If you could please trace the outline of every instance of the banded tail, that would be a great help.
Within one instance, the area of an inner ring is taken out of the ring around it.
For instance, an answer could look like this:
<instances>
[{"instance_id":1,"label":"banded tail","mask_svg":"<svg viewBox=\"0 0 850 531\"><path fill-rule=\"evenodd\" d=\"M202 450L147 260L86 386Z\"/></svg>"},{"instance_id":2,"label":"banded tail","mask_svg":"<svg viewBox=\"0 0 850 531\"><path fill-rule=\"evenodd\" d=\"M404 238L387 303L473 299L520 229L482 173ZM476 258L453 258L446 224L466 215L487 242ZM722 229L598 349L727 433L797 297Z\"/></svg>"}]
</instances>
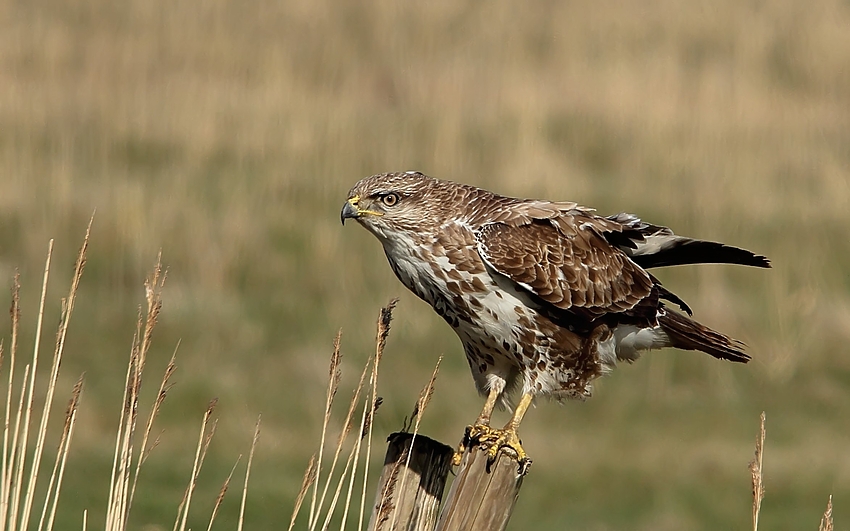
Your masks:
<instances>
[{"instance_id":1,"label":"banded tail","mask_svg":"<svg viewBox=\"0 0 850 531\"><path fill-rule=\"evenodd\" d=\"M663 309L658 316L658 324L670 339L671 346L685 350L696 350L704 352L716 358L736 362L745 363L751 359L743 350L745 344L709 328L686 316L668 309Z\"/></svg>"}]
</instances>

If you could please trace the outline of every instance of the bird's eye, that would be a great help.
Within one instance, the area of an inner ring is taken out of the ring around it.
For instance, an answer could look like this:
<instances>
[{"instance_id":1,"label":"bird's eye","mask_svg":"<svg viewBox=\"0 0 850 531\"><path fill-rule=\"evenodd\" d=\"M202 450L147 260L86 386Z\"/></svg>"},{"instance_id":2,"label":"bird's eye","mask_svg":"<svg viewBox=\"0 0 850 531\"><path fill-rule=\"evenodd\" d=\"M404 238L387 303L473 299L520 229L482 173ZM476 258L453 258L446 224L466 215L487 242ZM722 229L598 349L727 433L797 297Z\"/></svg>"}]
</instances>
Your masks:
<instances>
[{"instance_id":1,"label":"bird's eye","mask_svg":"<svg viewBox=\"0 0 850 531\"><path fill-rule=\"evenodd\" d=\"M384 205L391 207L395 205L400 201L400 197L396 192L391 192L381 196L381 200Z\"/></svg>"}]
</instances>

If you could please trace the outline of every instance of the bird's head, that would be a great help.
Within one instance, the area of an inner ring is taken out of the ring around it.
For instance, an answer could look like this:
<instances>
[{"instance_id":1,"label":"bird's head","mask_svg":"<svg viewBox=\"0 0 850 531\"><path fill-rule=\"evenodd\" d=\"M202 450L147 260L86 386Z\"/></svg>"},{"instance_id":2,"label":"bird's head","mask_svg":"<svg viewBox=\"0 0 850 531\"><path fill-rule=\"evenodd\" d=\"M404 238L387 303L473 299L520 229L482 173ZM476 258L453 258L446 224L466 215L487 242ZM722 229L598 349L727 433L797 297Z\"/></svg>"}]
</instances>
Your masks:
<instances>
[{"instance_id":1,"label":"bird's head","mask_svg":"<svg viewBox=\"0 0 850 531\"><path fill-rule=\"evenodd\" d=\"M442 197L436 193L436 184L440 181L417 172L404 172L380 174L365 178L358 182L350 191L341 212L341 220L344 225L346 219L355 219L368 230L381 239L390 239L399 233L414 233L424 230L423 223L427 221L440 221L445 205Z\"/></svg>"}]
</instances>

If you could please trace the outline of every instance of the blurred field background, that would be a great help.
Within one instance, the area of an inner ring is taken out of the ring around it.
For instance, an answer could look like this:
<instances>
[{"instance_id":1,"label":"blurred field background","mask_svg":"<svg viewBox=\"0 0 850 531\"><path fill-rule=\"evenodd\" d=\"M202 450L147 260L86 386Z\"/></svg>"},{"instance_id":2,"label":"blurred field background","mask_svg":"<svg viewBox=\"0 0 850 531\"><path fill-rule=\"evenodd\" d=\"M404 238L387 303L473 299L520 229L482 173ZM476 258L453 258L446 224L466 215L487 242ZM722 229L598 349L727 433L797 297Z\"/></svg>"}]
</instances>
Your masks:
<instances>
[{"instance_id":1,"label":"blurred field background","mask_svg":"<svg viewBox=\"0 0 850 531\"><path fill-rule=\"evenodd\" d=\"M831 492L840 528L850 511L850 120L850 6L847 1L585 2L428 2L289 0L0 1L0 278L23 274L24 349L30 346L47 239L57 241L48 325L54 322L87 221L97 208L89 259L71 326L60 386L68 391L81 371L88 376L56 527L76 530L87 507L90 528L101 526L126 363L145 276L161 248L169 272L161 321L149 359L148 394L179 339L177 383L163 407L162 440L142 472L130 528L151 531L170 527L189 474L201 416L210 398L219 397L220 425L200 482L190 526L204 526L217 491L238 453L247 453L256 416L263 413L263 429L248 494L246 529L280 529L288 519L306 462L317 447L331 339L341 326L348 383L371 352L378 309L392 296L401 296L379 383L385 402L376 419L377 440L402 426L440 353L447 355L422 432L453 445L481 408L456 337L441 320L396 282L375 239L357 226L339 226L339 210L352 183L374 172L413 169L515 195L579 201L608 214L627 210L686 235L725 241L770 256L774 270L705 266L659 271L658 276L695 309L698 319L747 342L754 359L748 366L731 366L698 354L663 350L602 380L590 402L539 406L523 424L524 445L535 460L512 521L512 529L662 530L743 529L751 525L749 471L760 411L768 412L762 530L815 529ZM234 529L238 494L224 503L217 529Z\"/></svg>"}]
</instances>

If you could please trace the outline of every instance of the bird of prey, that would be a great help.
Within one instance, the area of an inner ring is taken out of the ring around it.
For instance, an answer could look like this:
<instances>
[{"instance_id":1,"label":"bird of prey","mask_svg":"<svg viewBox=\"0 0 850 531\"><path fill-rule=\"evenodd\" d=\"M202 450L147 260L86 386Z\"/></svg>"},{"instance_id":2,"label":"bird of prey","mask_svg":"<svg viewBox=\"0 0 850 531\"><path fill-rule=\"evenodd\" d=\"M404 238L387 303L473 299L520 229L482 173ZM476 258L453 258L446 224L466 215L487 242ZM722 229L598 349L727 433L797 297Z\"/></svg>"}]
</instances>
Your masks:
<instances>
[{"instance_id":1,"label":"bird of prey","mask_svg":"<svg viewBox=\"0 0 850 531\"><path fill-rule=\"evenodd\" d=\"M341 212L341 220L354 219L380 240L394 274L409 289L426 302L454 329L463 346L478 392L487 397L481 414L467 430L466 441L486 446L491 460L502 447L513 453L524 471L530 462L519 441L517 429L528 407L538 397L582 399L590 395L592 381L614 368L618 361L634 362L644 350L668 347L701 351L720 359L746 363L750 359L740 342L694 321L689 307L647 271L653 267L703 263L725 263L770 268L769 259L740 248L675 235L669 228L649 224L629 213L603 217L577 203L511 198L468 185L432 178L417 172L379 174L360 180L351 190ZM511 392L519 390L520 397L509 423L501 430L489 427L491 414L497 405L511 408Z\"/></svg>"}]
</instances>

